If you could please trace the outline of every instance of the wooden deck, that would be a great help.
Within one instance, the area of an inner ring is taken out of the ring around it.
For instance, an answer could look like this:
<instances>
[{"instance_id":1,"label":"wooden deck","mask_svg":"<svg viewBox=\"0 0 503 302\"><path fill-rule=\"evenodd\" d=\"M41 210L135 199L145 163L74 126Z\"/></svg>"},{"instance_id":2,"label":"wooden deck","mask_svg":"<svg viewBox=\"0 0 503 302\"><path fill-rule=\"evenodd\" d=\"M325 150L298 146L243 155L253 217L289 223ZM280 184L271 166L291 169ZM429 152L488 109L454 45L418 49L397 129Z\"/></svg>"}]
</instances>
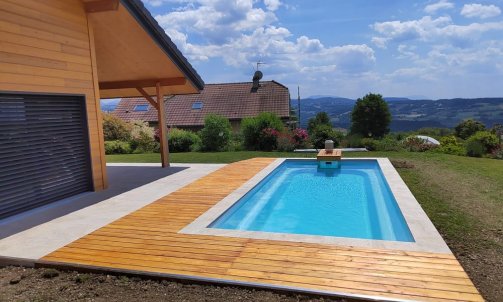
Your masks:
<instances>
[{"instance_id":1,"label":"wooden deck","mask_svg":"<svg viewBox=\"0 0 503 302\"><path fill-rule=\"evenodd\" d=\"M46 256L41 260L100 267L106 269L120 269L217 279L282 287L291 287L304 290L369 296L387 299L430 301L484 301L453 255L358 248L339 246L199 235L178 234L177 232L245 182L274 160L259 158L231 164L197 181L72 243Z\"/></svg>"}]
</instances>

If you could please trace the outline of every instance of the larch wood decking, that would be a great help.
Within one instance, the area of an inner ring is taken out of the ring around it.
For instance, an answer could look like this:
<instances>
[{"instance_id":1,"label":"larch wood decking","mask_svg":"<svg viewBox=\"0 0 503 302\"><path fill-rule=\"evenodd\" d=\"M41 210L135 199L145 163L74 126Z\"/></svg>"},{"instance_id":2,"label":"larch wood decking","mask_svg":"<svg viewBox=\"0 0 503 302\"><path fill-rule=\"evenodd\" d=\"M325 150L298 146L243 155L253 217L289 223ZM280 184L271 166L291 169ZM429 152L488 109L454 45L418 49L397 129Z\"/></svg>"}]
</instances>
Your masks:
<instances>
[{"instance_id":1,"label":"larch wood decking","mask_svg":"<svg viewBox=\"0 0 503 302\"><path fill-rule=\"evenodd\" d=\"M85 236L46 256L41 260L100 267L105 269L110 268L221 279L239 282L259 283L272 286L293 287L306 290L369 296L391 299L430 301L484 301L459 263L453 255L359 248L340 246L200 235L178 234L180 230L240 186L273 161L273 159L258 158L228 165L157 201Z\"/></svg>"}]
</instances>

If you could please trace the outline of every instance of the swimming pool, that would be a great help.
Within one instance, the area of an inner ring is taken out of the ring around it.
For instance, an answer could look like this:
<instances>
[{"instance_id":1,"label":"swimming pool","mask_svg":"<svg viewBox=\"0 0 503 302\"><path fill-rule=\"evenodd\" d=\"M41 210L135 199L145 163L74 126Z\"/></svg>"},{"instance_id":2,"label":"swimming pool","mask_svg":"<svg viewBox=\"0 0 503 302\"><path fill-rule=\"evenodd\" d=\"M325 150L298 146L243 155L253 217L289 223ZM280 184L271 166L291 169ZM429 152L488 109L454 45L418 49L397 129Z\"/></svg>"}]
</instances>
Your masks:
<instances>
[{"instance_id":1,"label":"swimming pool","mask_svg":"<svg viewBox=\"0 0 503 302\"><path fill-rule=\"evenodd\" d=\"M358 158L341 160L341 170L317 170L316 161L311 159L292 159L278 158L257 173L245 183L226 196L190 223L182 228L178 233L212 236L234 237L255 239L323 244L354 247L440 253L452 253L388 158Z\"/></svg>"},{"instance_id":2,"label":"swimming pool","mask_svg":"<svg viewBox=\"0 0 503 302\"><path fill-rule=\"evenodd\" d=\"M413 237L376 160L346 160L341 162L340 168L332 169L319 169L316 160L286 160L212 223L207 227L211 228L280 233L331 236L380 240L414 242Z\"/></svg>"}]
</instances>

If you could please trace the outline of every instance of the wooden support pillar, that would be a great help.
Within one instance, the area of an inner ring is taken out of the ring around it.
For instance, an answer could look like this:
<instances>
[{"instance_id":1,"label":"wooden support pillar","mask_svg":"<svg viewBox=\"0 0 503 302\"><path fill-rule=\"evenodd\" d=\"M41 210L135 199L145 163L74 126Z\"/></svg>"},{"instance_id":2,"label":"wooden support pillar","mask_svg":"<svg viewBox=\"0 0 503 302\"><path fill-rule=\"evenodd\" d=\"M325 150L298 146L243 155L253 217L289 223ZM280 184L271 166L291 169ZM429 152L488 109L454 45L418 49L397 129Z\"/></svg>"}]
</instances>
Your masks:
<instances>
[{"instance_id":1,"label":"wooden support pillar","mask_svg":"<svg viewBox=\"0 0 503 302\"><path fill-rule=\"evenodd\" d=\"M158 117L158 122L160 141L160 147L162 167L164 168L169 167L169 152L167 136L167 125L165 115L164 96L161 92L161 83L157 81L156 88L157 105Z\"/></svg>"}]
</instances>

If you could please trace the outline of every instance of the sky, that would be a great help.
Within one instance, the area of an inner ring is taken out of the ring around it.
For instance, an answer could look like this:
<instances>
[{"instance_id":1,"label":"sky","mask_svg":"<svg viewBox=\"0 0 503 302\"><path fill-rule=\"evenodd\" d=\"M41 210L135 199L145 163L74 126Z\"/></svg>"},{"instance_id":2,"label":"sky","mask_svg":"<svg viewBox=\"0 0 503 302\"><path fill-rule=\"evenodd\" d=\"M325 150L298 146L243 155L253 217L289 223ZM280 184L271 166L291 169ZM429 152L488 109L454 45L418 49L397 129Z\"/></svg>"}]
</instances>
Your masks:
<instances>
[{"instance_id":1,"label":"sky","mask_svg":"<svg viewBox=\"0 0 503 302\"><path fill-rule=\"evenodd\" d=\"M410 1L404 0L240 0L143 0L145 5L206 83L251 81L258 62L264 62L259 67L264 75L263 80L275 80L289 87L292 98L297 98L297 85L303 98L315 95L327 95L354 98L361 97L370 92L389 97L431 98L478 97L503 97L503 0L483 0L465 1L443 0Z\"/></svg>"}]
</instances>

